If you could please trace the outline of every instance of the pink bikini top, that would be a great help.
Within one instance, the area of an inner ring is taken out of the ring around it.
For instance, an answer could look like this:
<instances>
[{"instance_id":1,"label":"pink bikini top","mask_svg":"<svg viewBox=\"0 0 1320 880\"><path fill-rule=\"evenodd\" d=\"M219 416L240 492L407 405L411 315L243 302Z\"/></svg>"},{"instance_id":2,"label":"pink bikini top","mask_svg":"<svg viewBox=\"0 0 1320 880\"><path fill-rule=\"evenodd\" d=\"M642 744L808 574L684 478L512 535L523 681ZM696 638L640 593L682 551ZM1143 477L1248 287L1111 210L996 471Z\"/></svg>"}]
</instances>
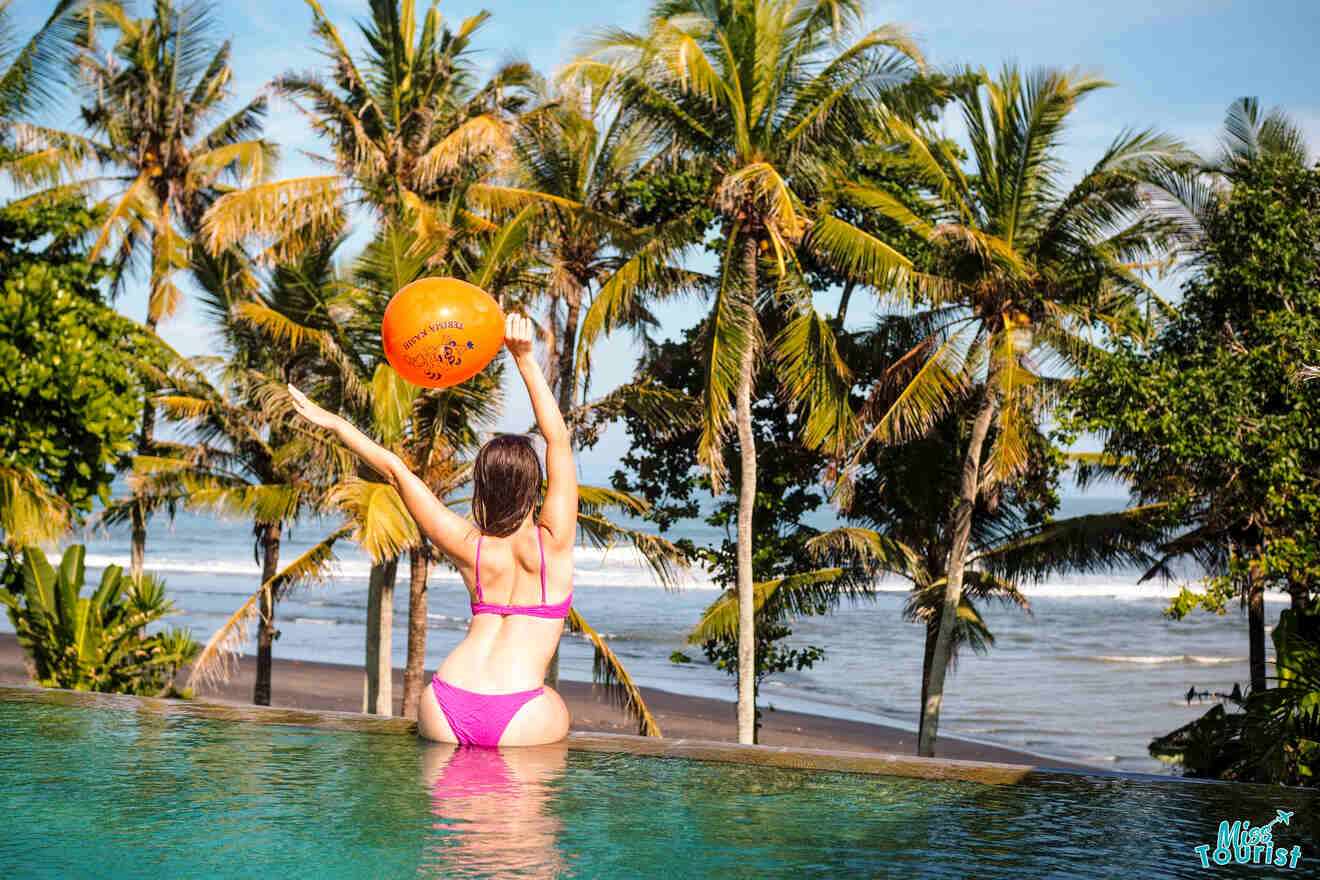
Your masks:
<instances>
[{"instance_id":1,"label":"pink bikini top","mask_svg":"<svg viewBox=\"0 0 1320 880\"><path fill-rule=\"evenodd\" d=\"M552 605L546 603L545 584L545 568L544 551L540 526L537 530L541 561L540 573L542 592L542 603L538 605L524 606L502 605L484 602L480 581L480 556L482 536L478 538L476 561L476 584L477 600L471 603L471 609L474 616L480 614L519 615L550 619L563 619L567 617L572 603L572 590L562 602Z\"/></svg>"}]
</instances>

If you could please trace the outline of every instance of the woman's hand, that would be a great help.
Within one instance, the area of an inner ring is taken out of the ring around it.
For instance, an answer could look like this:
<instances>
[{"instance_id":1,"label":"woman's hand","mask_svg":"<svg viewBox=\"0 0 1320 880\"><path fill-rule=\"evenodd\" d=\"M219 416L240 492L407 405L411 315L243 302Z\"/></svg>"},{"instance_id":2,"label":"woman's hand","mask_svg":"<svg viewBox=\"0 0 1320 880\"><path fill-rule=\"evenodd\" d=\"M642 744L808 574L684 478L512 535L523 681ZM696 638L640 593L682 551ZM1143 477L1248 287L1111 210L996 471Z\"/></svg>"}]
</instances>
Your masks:
<instances>
[{"instance_id":1,"label":"woman's hand","mask_svg":"<svg viewBox=\"0 0 1320 880\"><path fill-rule=\"evenodd\" d=\"M524 316L511 313L506 318L505 344L511 355L516 359L531 355L533 350L534 327L530 319Z\"/></svg>"},{"instance_id":2,"label":"woman's hand","mask_svg":"<svg viewBox=\"0 0 1320 880\"><path fill-rule=\"evenodd\" d=\"M333 429L340 418L314 403L295 387L289 384L288 388L295 410L300 416L318 427Z\"/></svg>"}]
</instances>

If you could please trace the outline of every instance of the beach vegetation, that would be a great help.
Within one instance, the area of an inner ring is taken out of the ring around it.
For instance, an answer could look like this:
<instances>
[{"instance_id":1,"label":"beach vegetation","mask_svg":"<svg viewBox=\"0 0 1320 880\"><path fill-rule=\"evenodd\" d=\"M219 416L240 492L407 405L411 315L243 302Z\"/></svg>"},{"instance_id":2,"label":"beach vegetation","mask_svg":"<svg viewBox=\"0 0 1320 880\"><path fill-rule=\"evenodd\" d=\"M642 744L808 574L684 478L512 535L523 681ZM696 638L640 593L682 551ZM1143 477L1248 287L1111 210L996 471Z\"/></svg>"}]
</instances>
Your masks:
<instances>
[{"instance_id":1,"label":"beach vegetation","mask_svg":"<svg viewBox=\"0 0 1320 880\"><path fill-rule=\"evenodd\" d=\"M1320 601L1314 600L1302 609L1284 609L1272 634L1275 650L1275 685L1267 689L1254 689L1244 697L1237 687L1232 694L1212 694L1218 702L1200 718L1151 741L1148 752L1154 757L1179 767L1186 776L1234 781L1310 786L1320 785ZM1188 701L1199 694L1193 689Z\"/></svg>"},{"instance_id":2,"label":"beach vegetation","mask_svg":"<svg viewBox=\"0 0 1320 880\"><path fill-rule=\"evenodd\" d=\"M1199 608L1222 614L1229 600L1239 600L1247 610L1251 690L1262 691L1266 686L1264 591L1289 592L1294 612L1305 608L1320 586L1320 402L1298 371L1320 359L1320 169L1310 167L1297 129L1280 113L1262 116L1255 101L1245 98L1231 106L1225 126L1225 154L1172 181L1166 190L1179 196L1172 214L1184 227L1191 272L1176 314L1150 343L1124 342L1096 359L1071 392L1068 430L1097 432L1104 440L1104 459L1083 470L1083 479L1096 475L1123 479L1138 504L1161 506L1165 525L1177 533L1159 546L1154 573L1177 579L1179 562L1190 560L1205 574L1199 591L1185 587L1166 612L1177 619Z\"/></svg>"},{"instance_id":3,"label":"beach vegetation","mask_svg":"<svg viewBox=\"0 0 1320 880\"><path fill-rule=\"evenodd\" d=\"M240 317L255 308L282 314L304 314L324 307L324 292L333 282L334 241L301 254L299 259L263 272L234 249L214 258L197 249L193 271L201 290L199 300L212 318L226 357L176 358L157 378L152 400L180 430L187 441L155 441L153 455L136 457L130 483L138 497L174 498L178 504L250 520L261 573L255 600L242 608L257 611L257 658L253 703L270 705L275 603L294 586L310 580L278 567L282 537L304 516L318 511L324 488L321 469L302 438L263 403L291 382L302 382L319 368L320 349L312 342L274 347ZM312 547L313 556L330 554L334 540ZM194 676L211 674L205 661L194 668ZM228 637L228 627L223 627L211 639ZM203 660L212 658L215 646L208 644Z\"/></svg>"},{"instance_id":4,"label":"beach vegetation","mask_svg":"<svg viewBox=\"0 0 1320 880\"><path fill-rule=\"evenodd\" d=\"M887 95L913 78L924 63L914 44L901 29L887 26L862 32L863 5L855 1L811 3L777 0L755 3L692 1L656 3L641 33L617 29L599 32L583 55L566 67L567 76L609 91L621 113L631 114L644 124L656 149L698 162L713 172L706 204L715 212L717 267L701 361L704 367L698 452L716 495L731 477L724 452L734 434L739 451L737 472L738 738L745 744L754 740L755 591L753 522L758 468L752 412L754 385L762 358L775 363L779 398L802 416L802 435L811 448L839 447L854 436L847 367L838 356L832 327L815 311L805 260L817 260L873 284L911 268L905 257L846 221L834 208L855 148L874 134L889 111ZM779 329L771 335L761 318L773 314Z\"/></svg>"},{"instance_id":5,"label":"beach vegetation","mask_svg":"<svg viewBox=\"0 0 1320 880\"><path fill-rule=\"evenodd\" d=\"M923 706L919 755L933 756L944 686L965 581L977 501L1018 477L1031 461L1030 439L1071 378L1085 371L1088 360L1103 349L1102 340L1149 334L1147 316L1159 316L1165 308L1142 275L1167 259L1172 246L1170 223L1147 207L1143 188L1159 174L1186 161L1189 154L1176 140L1153 131L1122 131L1075 184L1066 187L1058 147L1079 102L1108 83L1090 75L1047 69L1025 71L1006 65L997 76L980 75L975 86L961 90L952 106L961 114L967 132L965 151L932 132L893 119L886 123L908 172L917 176L926 204L916 211L883 186L853 186L848 197L885 215L934 249L932 266L913 280L918 302L931 310L931 330L873 386L872 396L890 397L886 406L873 405L863 410L864 436L841 469L839 491L846 497L855 463L871 444L898 444L926 435L956 404L971 399L957 491L949 510L945 587Z\"/></svg>"},{"instance_id":6,"label":"beach vegetation","mask_svg":"<svg viewBox=\"0 0 1320 880\"><path fill-rule=\"evenodd\" d=\"M24 547L20 560L12 561L4 576L5 587L0 587L0 602L5 605L19 642L32 664L35 681L47 687L154 696L188 696L175 687L178 670L196 657L202 647L186 631L175 629L150 633L147 628L175 611L165 596L164 581L149 575L141 579L131 579L117 566L105 566L100 582L88 597L81 595L85 578L85 547L76 544L66 549L58 569L52 568L43 551L36 547Z\"/></svg>"},{"instance_id":7,"label":"beach vegetation","mask_svg":"<svg viewBox=\"0 0 1320 880\"><path fill-rule=\"evenodd\" d=\"M54 203L0 206L0 411L6 413L0 427L0 530L11 552L28 543L53 541L99 501L107 501L115 472L127 463L137 427L143 381L126 352L143 350L145 340L140 327L105 305L98 284L107 267L89 258L83 237L98 224L98 215L77 197Z\"/></svg>"},{"instance_id":8,"label":"beach vegetation","mask_svg":"<svg viewBox=\"0 0 1320 880\"><path fill-rule=\"evenodd\" d=\"M24 206L80 194L96 201L97 215L89 257L110 262L110 294L117 297L139 264L147 263L148 291L145 324L149 331L177 312L183 300L178 274L188 268L190 251L204 211L229 186L260 181L278 156L275 146L259 136L268 101L263 94L235 110L226 106L232 94L231 44L216 38L213 10L204 4L154 0L146 17L135 20L121 3L95 1L82 4L84 26L71 61L77 72L76 95L83 100L76 128L64 130L15 119L12 129L16 151L0 167L26 194L17 204ZM141 575L148 519L161 508L151 499L135 496L120 502L132 528L132 572ZM138 452L151 455L156 411L144 400L138 443Z\"/></svg>"}]
</instances>

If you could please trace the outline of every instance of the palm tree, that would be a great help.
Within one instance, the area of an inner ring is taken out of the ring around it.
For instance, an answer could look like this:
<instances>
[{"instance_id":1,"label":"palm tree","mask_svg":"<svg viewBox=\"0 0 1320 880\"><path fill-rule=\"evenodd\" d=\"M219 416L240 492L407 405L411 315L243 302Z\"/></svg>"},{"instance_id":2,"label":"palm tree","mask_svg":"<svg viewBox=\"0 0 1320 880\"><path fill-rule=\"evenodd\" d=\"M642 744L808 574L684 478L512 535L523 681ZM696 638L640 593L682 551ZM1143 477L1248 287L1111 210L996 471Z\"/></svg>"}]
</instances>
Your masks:
<instances>
[{"instance_id":1,"label":"palm tree","mask_svg":"<svg viewBox=\"0 0 1320 880\"><path fill-rule=\"evenodd\" d=\"M486 181L471 188L467 194L493 217L509 216L504 229L517 233L540 257L527 293L544 301L543 337L550 381L562 411L567 414L575 446L596 427L604 401L578 403L587 388L590 365L588 350L577 356L583 314L597 292L626 305L630 313L613 315L615 324L641 325L651 319L644 304L692 287L700 276L677 267L682 250L695 238L690 218L638 227L621 214L628 184L643 172L648 145L639 127L616 113L600 131L596 123L605 117L601 92L564 89L521 117L511 147L516 170L510 183ZM546 683L558 686L558 650L547 669Z\"/></svg>"},{"instance_id":2,"label":"palm tree","mask_svg":"<svg viewBox=\"0 0 1320 880\"><path fill-rule=\"evenodd\" d=\"M172 0L155 0L151 17L134 21L112 3L95 7L114 24L119 37L108 51L90 43L77 59L89 102L80 109L87 136L25 123L14 127L22 155L5 169L26 185L61 184L32 194L34 199L70 191L113 190L100 204L105 216L92 247L93 259L112 248L120 285L130 261L145 243L150 259L150 294L146 323L150 329L177 310L182 297L172 278L189 263L188 247L206 209L224 190L226 180L260 181L276 154L273 145L257 136L268 102L262 95L228 115L220 116L231 93L230 44L215 41L210 8L197 2L176 7ZM85 173L93 165L107 174Z\"/></svg>"},{"instance_id":3,"label":"palm tree","mask_svg":"<svg viewBox=\"0 0 1320 880\"><path fill-rule=\"evenodd\" d=\"M194 271L203 288L203 302L212 315L230 356L222 370L224 385L217 389L201 369L187 367L173 371L169 389L154 399L169 415L192 426L195 444L157 444L157 457L139 457L137 479L145 495L158 497L175 489L188 506L206 508L251 519L263 562L257 607L259 616L257 664L253 703L270 705L275 604L281 592L268 585L277 577L281 536L290 524L319 505L325 469L309 454L305 440L278 419L272 419L262 401L292 382L303 382L317 373L322 353L314 343L274 347L239 318L244 305L256 304L281 314L303 317L324 308L323 291L333 280L336 239L304 252L296 262L276 266L261 289L255 291L255 268L236 250L215 258L197 248Z\"/></svg>"},{"instance_id":4,"label":"palm tree","mask_svg":"<svg viewBox=\"0 0 1320 880\"><path fill-rule=\"evenodd\" d=\"M650 319L642 304L691 288L705 279L676 265L695 233L689 218L643 227L634 226L622 214L628 184L648 170L649 146L643 129L624 113L606 117L603 91L565 89L521 117L511 149L518 173L513 185L483 184L473 193L484 205L495 208L533 206L529 236L542 250L549 268L542 284L547 319L544 335L550 377L562 411L572 413L578 406L587 359L575 359L582 319L595 294L602 291L608 300L630 304L630 313L612 316L612 324L639 323Z\"/></svg>"},{"instance_id":5,"label":"palm tree","mask_svg":"<svg viewBox=\"0 0 1320 880\"><path fill-rule=\"evenodd\" d=\"M146 325L150 331L179 308L182 296L174 276L189 265L191 241L208 206L224 191L226 180L253 182L262 179L277 153L270 143L257 137L267 107L262 95L228 115L221 115L231 92L230 44L215 41L209 7L198 3L176 6L172 0L155 0L150 18L132 20L118 4L100 3L89 6L112 23L119 36L107 51L90 40L77 60L88 102L80 110L87 135L24 123L14 127L19 156L3 166L19 184L36 190L29 199L55 198L73 191L105 195L99 205L104 218L92 244L91 259L113 250L116 292L121 289L132 261L144 250L149 261L149 292ZM147 520L155 510L149 500L138 497L125 514L132 527L133 576L140 576ZM151 455L155 413L149 400L145 403L139 452Z\"/></svg>"},{"instance_id":6,"label":"palm tree","mask_svg":"<svg viewBox=\"0 0 1320 880\"><path fill-rule=\"evenodd\" d=\"M919 755L933 755L943 688L966 578L975 504L1008 483L1028 463L1027 437L1066 381L1058 374L1079 368L1096 345L1095 335L1147 332L1139 304L1158 300L1140 277L1141 269L1162 258L1171 240L1171 226L1147 212L1142 189L1187 155L1173 139L1151 132L1122 132L1074 187L1064 190L1057 146L1078 100L1106 84L1090 76L1046 70L1024 74L1009 66L996 78L964 91L957 99L968 133L971 168L966 170L952 144L926 136L897 118L887 126L929 197L928 216L919 216L886 189L845 185L842 197L879 212L934 249L934 269L917 283L931 309L932 330L888 369L863 414L870 430L851 461L871 442L888 444L923 435L957 404L971 398L958 490L947 528L946 578L922 719Z\"/></svg>"},{"instance_id":7,"label":"palm tree","mask_svg":"<svg viewBox=\"0 0 1320 880\"><path fill-rule=\"evenodd\" d=\"M831 212L824 198L854 150L885 114L885 93L909 78L921 59L912 43L895 27L880 28L845 43L864 16L860 0L679 0L654 5L645 34L612 31L599 36L587 56L570 65L569 73L610 89L623 113L634 115L650 134L653 146L698 160L713 171L710 204L718 213L724 238L706 348L707 375L699 452L718 492L726 476L722 452L731 423L736 424L740 455L738 533L739 660L738 739L748 744L754 738L754 600L751 517L756 484L756 454L750 414L752 387L759 353L765 348L757 306L782 314L785 327L768 345L781 370L783 396L794 406L805 407L805 436L812 445L846 442L851 433L847 370L836 353L832 328L813 309L800 252L874 282L911 266L899 253ZM580 348L587 349L595 332L613 327L607 316L626 312L618 298L600 293L590 307Z\"/></svg>"},{"instance_id":8,"label":"palm tree","mask_svg":"<svg viewBox=\"0 0 1320 880\"><path fill-rule=\"evenodd\" d=\"M494 225L462 208L446 212L445 207L507 145L514 112L521 106L521 87L531 73L524 64L508 64L486 83L477 85L471 56L471 38L490 15L483 12L464 21L455 33L445 27L436 8L429 9L418 27L414 0L371 0L371 19L361 26L368 43L365 55L356 61L317 0L306 0L313 13L313 31L330 63L329 81L313 73L284 75L273 81L273 90L297 103L316 132L328 141L333 154L324 160L334 173L274 182L228 194L213 206L205 219L209 245L216 251L254 235L274 240L271 253L278 256L338 230L345 212L357 204L371 211L380 229L413 221L420 241L448 240L472 230L492 231Z\"/></svg>"}]
</instances>

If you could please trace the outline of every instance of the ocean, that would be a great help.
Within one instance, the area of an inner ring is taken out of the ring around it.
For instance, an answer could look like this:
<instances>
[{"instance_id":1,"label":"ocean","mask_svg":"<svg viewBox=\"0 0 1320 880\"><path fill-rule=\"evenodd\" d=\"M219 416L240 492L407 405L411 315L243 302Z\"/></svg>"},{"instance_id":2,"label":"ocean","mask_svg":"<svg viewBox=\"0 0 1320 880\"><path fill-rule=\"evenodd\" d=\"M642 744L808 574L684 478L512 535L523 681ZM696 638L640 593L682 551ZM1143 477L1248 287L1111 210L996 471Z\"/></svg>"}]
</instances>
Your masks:
<instances>
[{"instance_id":1,"label":"ocean","mask_svg":"<svg viewBox=\"0 0 1320 880\"><path fill-rule=\"evenodd\" d=\"M1234 605L1223 616L1198 612L1177 623L1161 615L1178 584L1138 584L1136 571L1056 578L1024 588L1032 614L992 605L981 608L996 641L988 654L962 653L947 682L939 732L1129 771L1163 772L1163 765L1146 754L1149 741L1207 712L1210 703L1185 701L1188 689L1225 692L1248 679L1246 614ZM812 669L779 675L762 685L761 706L891 724L915 731L919 710L922 628L901 618L906 585L882 581L874 599L841 606L834 614L796 620L791 644L823 646L826 655ZM733 700L734 679L705 660L699 646L685 644L685 636L717 593L706 572L688 571L679 590L664 590L630 547L603 550L582 547L576 552L575 607L617 653L637 683L674 692ZM180 613L167 619L205 641L256 588L259 574L250 524L183 512L171 523L164 515L151 522L146 568L166 578L167 593ZM275 657L361 664L369 560L354 544L342 542L331 582L299 591L279 603ZM469 620L468 598L457 573L440 565L430 575L427 663L429 673L462 638ZM128 532L113 529L84 535L91 580L108 564L129 565ZM561 649L561 676L590 682L593 650L586 638L566 634ZM285 538L280 558L287 562L330 532L335 521L303 521ZM396 581L393 662L402 667L406 646L408 574L404 563ZM1113 499L1067 498L1060 516L1116 509L1123 502ZM1273 626L1288 597L1267 596L1267 625ZM684 534L697 540L712 540L715 529L696 523ZM695 662L675 665L668 658L681 649ZM255 651L253 631L246 648ZM7 616L0 626L12 632Z\"/></svg>"}]
</instances>

